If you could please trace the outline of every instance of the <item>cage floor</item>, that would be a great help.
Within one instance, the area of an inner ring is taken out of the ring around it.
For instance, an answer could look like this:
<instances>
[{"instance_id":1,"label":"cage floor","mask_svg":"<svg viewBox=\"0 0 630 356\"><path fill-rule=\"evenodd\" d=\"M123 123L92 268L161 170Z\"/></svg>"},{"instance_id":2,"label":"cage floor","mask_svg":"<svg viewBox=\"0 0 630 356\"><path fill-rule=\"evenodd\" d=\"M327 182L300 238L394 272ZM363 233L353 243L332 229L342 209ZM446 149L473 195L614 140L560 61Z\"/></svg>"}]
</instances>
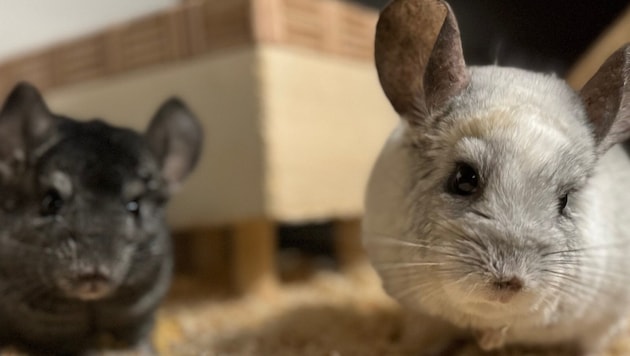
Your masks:
<instances>
[{"instance_id":1,"label":"cage floor","mask_svg":"<svg viewBox=\"0 0 630 356\"><path fill-rule=\"evenodd\" d=\"M199 291L195 283L180 280L176 283L173 294L160 313L155 338L161 354L170 355L186 355L229 356L234 355L315 356L342 356L421 355L420 351L407 331L412 329L412 325L397 306L382 291L372 270L366 266L362 266L345 275L329 271L320 272L307 281L286 285L275 291L234 299L218 296L210 297ZM630 355L630 332L628 337L618 342L606 355ZM482 355L471 342L452 354L462 356ZM541 355L540 351L508 350L494 355L508 356ZM543 355L562 355L559 350L550 350Z\"/></svg>"}]
</instances>

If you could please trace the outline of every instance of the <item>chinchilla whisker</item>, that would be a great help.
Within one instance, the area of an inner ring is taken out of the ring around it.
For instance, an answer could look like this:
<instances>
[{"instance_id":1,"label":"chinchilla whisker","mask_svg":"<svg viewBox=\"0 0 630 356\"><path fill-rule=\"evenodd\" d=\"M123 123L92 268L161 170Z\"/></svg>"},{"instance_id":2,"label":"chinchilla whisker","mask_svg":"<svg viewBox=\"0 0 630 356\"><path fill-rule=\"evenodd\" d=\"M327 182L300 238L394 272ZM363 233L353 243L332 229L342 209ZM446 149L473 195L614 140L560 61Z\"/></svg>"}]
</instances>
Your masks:
<instances>
[{"instance_id":1,"label":"chinchilla whisker","mask_svg":"<svg viewBox=\"0 0 630 356\"><path fill-rule=\"evenodd\" d=\"M583 297L584 299L584 294L577 290L569 289L565 286L557 284L551 283L547 283L547 286L550 287L551 291L556 293L551 294L554 297L559 297L569 303L574 304L581 304ZM587 293L587 295L591 295L593 293Z\"/></svg>"},{"instance_id":2,"label":"chinchilla whisker","mask_svg":"<svg viewBox=\"0 0 630 356\"><path fill-rule=\"evenodd\" d=\"M381 238L375 239L366 240L365 244L368 245L375 246L382 245L411 247L421 249L434 250L438 252L442 250L444 251L448 251L446 248L437 246L431 246L426 244L422 244L405 240L400 240L392 238Z\"/></svg>"},{"instance_id":3,"label":"chinchilla whisker","mask_svg":"<svg viewBox=\"0 0 630 356\"><path fill-rule=\"evenodd\" d=\"M477 272L481 271L485 271L488 269L487 264L486 264L479 262L468 262L465 264L467 272L468 271L477 271ZM462 266L461 268L463 269L464 267Z\"/></svg>"},{"instance_id":4,"label":"chinchilla whisker","mask_svg":"<svg viewBox=\"0 0 630 356\"><path fill-rule=\"evenodd\" d=\"M581 280L576 276L575 275L564 272L548 269L542 269L541 272L548 273L557 276L561 277L562 279L566 279L575 282L581 282Z\"/></svg>"},{"instance_id":5,"label":"chinchilla whisker","mask_svg":"<svg viewBox=\"0 0 630 356\"><path fill-rule=\"evenodd\" d=\"M428 270L422 266L419 266L407 268L382 268L377 265L377 269L389 277L408 277L417 276L422 273L426 273L428 272L437 275L447 276L448 275L456 275L458 276L465 272L463 269L450 267L440 266L436 266Z\"/></svg>"},{"instance_id":6,"label":"chinchilla whisker","mask_svg":"<svg viewBox=\"0 0 630 356\"><path fill-rule=\"evenodd\" d=\"M379 266L376 268L383 273L385 273L390 277L398 276L401 277L406 277L417 276L424 271L419 267L407 268L383 268Z\"/></svg>"},{"instance_id":7,"label":"chinchilla whisker","mask_svg":"<svg viewBox=\"0 0 630 356\"><path fill-rule=\"evenodd\" d=\"M538 302L535 307L532 308L532 310L539 311L544 310L548 310L553 309L554 305L554 301L549 298L542 298L539 304Z\"/></svg>"},{"instance_id":8,"label":"chinchilla whisker","mask_svg":"<svg viewBox=\"0 0 630 356\"><path fill-rule=\"evenodd\" d=\"M575 268L579 272L588 272L590 275L594 273L597 275L606 275L615 276L623 278L630 278L630 273L625 267L621 266L593 266L586 263L582 263L585 261L581 261L573 264L559 262L553 263L545 263L545 266L551 267L568 266Z\"/></svg>"},{"instance_id":9,"label":"chinchilla whisker","mask_svg":"<svg viewBox=\"0 0 630 356\"><path fill-rule=\"evenodd\" d=\"M560 255L550 256L555 259L547 258L544 260L557 261L565 261L569 263L574 262L586 261L591 260L600 261L609 257L622 258L627 256L621 252L611 250L604 253L587 253ZM604 252L600 248L597 252Z\"/></svg>"},{"instance_id":10,"label":"chinchilla whisker","mask_svg":"<svg viewBox=\"0 0 630 356\"><path fill-rule=\"evenodd\" d=\"M455 229L455 227L451 225L446 224L441 221L436 221L438 222L434 222L435 225L441 228L441 229L458 237L466 238L470 237L467 234L460 230Z\"/></svg>"},{"instance_id":11,"label":"chinchilla whisker","mask_svg":"<svg viewBox=\"0 0 630 356\"><path fill-rule=\"evenodd\" d=\"M448 258L449 261L454 262L463 262L463 259L470 260L475 259L476 256L471 256L465 255L453 248L445 248L442 250L432 250L437 253L441 256Z\"/></svg>"},{"instance_id":12,"label":"chinchilla whisker","mask_svg":"<svg viewBox=\"0 0 630 356\"><path fill-rule=\"evenodd\" d=\"M430 271L437 275L445 277L453 277L451 276L459 277L475 272L478 268L470 268L470 266L464 265L457 266L441 267ZM448 278L443 278L446 279Z\"/></svg>"},{"instance_id":13,"label":"chinchilla whisker","mask_svg":"<svg viewBox=\"0 0 630 356\"><path fill-rule=\"evenodd\" d=\"M383 232L368 230L364 230L360 233L362 237L369 236L374 236L378 237L394 239L399 240L408 240L410 236L414 235L409 233L404 233L394 234Z\"/></svg>"},{"instance_id":14,"label":"chinchilla whisker","mask_svg":"<svg viewBox=\"0 0 630 356\"><path fill-rule=\"evenodd\" d=\"M406 288L407 289L403 289L396 293L398 297L403 298L405 298L411 294L412 294L428 286L430 286L434 283L427 282L423 282L425 283L418 283ZM427 288L427 290L432 290L429 288Z\"/></svg>"},{"instance_id":15,"label":"chinchilla whisker","mask_svg":"<svg viewBox=\"0 0 630 356\"><path fill-rule=\"evenodd\" d=\"M584 267L583 270L591 277L610 277L615 279L615 281L630 281L630 277L625 270L606 270L591 268Z\"/></svg>"},{"instance_id":16,"label":"chinchilla whisker","mask_svg":"<svg viewBox=\"0 0 630 356\"><path fill-rule=\"evenodd\" d=\"M377 231L371 230L365 230L365 229L361 231L361 236L373 235L373 236L389 238L400 240L401 239L405 239L409 236L413 236L413 234L408 232L405 232L397 234L393 234L386 232Z\"/></svg>"},{"instance_id":17,"label":"chinchilla whisker","mask_svg":"<svg viewBox=\"0 0 630 356\"><path fill-rule=\"evenodd\" d=\"M390 275L385 273L388 279L388 285L397 285L398 290L406 288L411 285L418 285L420 280L418 274L396 274Z\"/></svg>"},{"instance_id":18,"label":"chinchilla whisker","mask_svg":"<svg viewBox=\"0 0 630 356\"><path fill-rule=\"evenodd\" d=\"M573 281L568 281L571 282L566 284L567 280L562 279L554 281L549 280L545 280L545 283L550 286L552 286L559 290L565 291L570 294L574 295L580 292L589 292L586 294L592 294L594 288L579 283L575 285Z\"/></svg>"},{"instance_id":19,"label":"chinchilla whisker","mask_svg":"<svg viewBox=\"0 0 630 356\"><path fill-rule=\"evenodd\" d=\"M468 288L468 290L466 294L466 298L470 298L470 297L478 288L480 284L481 283L477 282L473 284Z\"/></svg>"},{"instance_id":20,"label":"chinchilla whisker","mask_svg":"<svg viewBox=\"0 0 630 356\"><path fill-rule=\"evenodd\" d=\"M572 284L570 287L565 285L564 288L562 288L555 286L555 290L562 294L564 298L568 300L573 300L577 304L583 304L587 298L598 298L598 302L607 302L617 303L625 301L618 296L610 293L604 290L592 288L591 286L581 284L577 285ZM553 284L549 284L550 286Z\"/></svg>"},{"instance_id":21,"label":"chinchilla whisker","mask_svg":"<svg viewBox=\"0 0 630 356\"><path fill-rule=\"evenodd\" d=\"M438 285L437 285L435 281L430 282L424 283L425 291L425 292L418 295L418 298L419 296L421 302L425 302L441 294L442 289L443 288Z\"/></svg>"},{"instance_id":22,"label":"chinchilla whisker","mask_svg":"<svg viewBox=\"0 0 630 356\"><path fill-rule=\"evenodd\" d=\"M413 242L411 241L383 235L381 236L375 234L376 238L365 239L365 243L368 244L378 245L381 244L396 244L405 246L418 247L427 248L432 246L424 244Z\"/></svg>"},{"instance_id":23,"label":"chinchilla whisker","mask_svg":"<svg viewBox=\"0 0 630 356\"><path fill-rule=\"evenodd\" d=\"M570 282L571 289L573 290L578 289L583 292L590 292L586 294L593 294L596 290L588 281L582 280L578 278L574 278L573 276L562 274L556 271L546 271L553 275L558 276L562 280ZM598 293L601 293L601 291L597 290Z\"/></svg>"},{"instance_id":24,"label":"chinchilla whisker","mask_svg":"<svg viewBox=\"0 0 630 356\"><path fill-rule=\"evenodd\" d=\"M474 239L464 239L460 240L457 240L454 244L455 246L462 247L473 250L474 251L482 255L486 255L487 253L487 248Z\"/></svg>"},{"instance_id":25,"label":"chinchilla whisker","mask_svg":"<svg viewBox=\"0 0 630 356\"><path fill-rule=\"evenodd\" d=\"M540 256L545 257L552 255L561 254L566 254L577 253L594 250L614 248L630 245L630 241L623 241L607 244L587 246L582 248L567 249L563 250L558 250L545 253Z\"/></svg>"},{"instance_id":26,"label":"chinchilla whisker","mask_svg":"<svg viewBox=\"0 0 630 356\"><path fill-rule=\"evenodd\" d=\"M435 297L440 298L440 290L434 287L432 287L436 289L430 289L428 293L424 293L419 295L420 301L422 303L426 303L431 300L437 298Z\"/></svg>"},{"instance_id":27,"label":"chinchilla whisker","mask_svg":"<svg viewBox=\"0 0 630 356\"><path fill-rule=\"evenodd\" d=\"M422 266L442 266L446 264L442 262L391 262L389 263L379 263L379 267L382 268L388 269L405 268L414 268Z\"/></svg>"},{"instance_id":28,"label":"chinchilla whisker","mask_svg":"<svg viewBox=\"0 0 630 356\"><path fill-rule=\"evenodd\" d=\"M546 294L541 299L536 308L538 310L550 309L554 309L557 305L559 295L564 296L560 291L556 291L556 285L550 284L550 283L546 285L550 287L552 293ZM560 284L557 288L563 288Z\"/></svg>"},{"instance_id":29,"label":"chinchilla whisker","mask_svg":"<svg viewBox=\"0 0 630 356\"><path fill-rule=\"evenodd\" d=\"M450 281L444 284L445 287L449 287L455 285L460 284L464 282L472 276L472 273L467 273L465 274L459 278L452 281Z\"/></svg>"},{"instance_id":30,"label":"chinchilla whisker","mask_svg":"<svg viewBox=\"0 0 630 356\"><path fill-rule=\"evenodd\" d=\"M594 265L595 263L600 262L602 257L612 257L610 256L606 256L596 257L592 256L587 258L578 257L574 257L565 260L561 259L545 259L541 261L542 265L549 268L556 268L563 267L580 271L593 270L600 270L605 269L614 272L618 272L625 275L629 270L623 265L618 266L616 265L606 265L602 266Z\"/></svg>"},{"instance_id":31,"label":"chinchilla whisker","mask_svg":"<svg viewBox=\"0 0 630 356\"><path fill-rule=\"evenodd\" d=\"M563 275L557 273L553 273L549 272L548 273L557 277L559 281L568 282L571 286L571 288L580 288L586 290L593 290L593 287L587 283L587 281L580 280L579 278L575 278L571 276Z\"/></svg>"},{"instance_id":32,"label":"chinchilla whisker","mask_svg":"<svg viewBox=\"0 0 630 356\"><path fill-rule=\"evenodd\" d=\"M464 283L474 275L474 272L470 271L460 271L458 274L457 278L454 279L448 282L443 284L443 287L448 287ZM473 290L476 289L479 283L477 281L476 283L469 287L473 289Z\"/></svg>"}]
</instances>

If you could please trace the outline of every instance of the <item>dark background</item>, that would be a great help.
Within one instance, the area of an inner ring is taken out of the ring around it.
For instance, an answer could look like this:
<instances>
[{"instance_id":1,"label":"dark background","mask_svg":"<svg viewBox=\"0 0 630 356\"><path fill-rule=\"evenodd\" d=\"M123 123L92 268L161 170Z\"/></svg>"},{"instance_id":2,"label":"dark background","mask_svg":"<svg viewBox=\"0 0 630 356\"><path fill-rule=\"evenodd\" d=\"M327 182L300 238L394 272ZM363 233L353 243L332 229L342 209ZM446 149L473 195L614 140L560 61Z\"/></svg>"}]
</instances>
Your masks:
<instances>
[{"instance_id":1,"label":"dark background","mask_svg":"<svg viewBox=\"0 0 630 356\"><path fill-rule=\"evenodd\" d=\"M457 18L461 29L465 57L468 63L476 65L496 63L505 66L514 66L543 71L554 71L562 76L597 37L630 4L630 0L449 0ZM388 1L386 0L353 0L375 8L382 8Z\"/></svg>"}]
</instances>

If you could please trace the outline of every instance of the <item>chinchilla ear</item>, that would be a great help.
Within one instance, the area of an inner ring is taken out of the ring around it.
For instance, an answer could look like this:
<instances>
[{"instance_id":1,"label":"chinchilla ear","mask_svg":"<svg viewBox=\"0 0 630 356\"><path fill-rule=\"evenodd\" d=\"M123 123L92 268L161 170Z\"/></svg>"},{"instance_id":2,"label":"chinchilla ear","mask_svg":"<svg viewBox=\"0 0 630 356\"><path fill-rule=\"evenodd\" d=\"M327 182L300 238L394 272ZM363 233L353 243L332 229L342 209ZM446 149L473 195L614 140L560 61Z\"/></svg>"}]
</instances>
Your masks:
<instances>
[{"instance_id":1,"label":"chinchilla ear","mask_svg":"<svg viewBox=\"0 0 630 356\"><path fill-rule=\"evenodd\" d=\"M454 15L449 5L445 1L429 0L393 0L382 10L376 27L375 48L375 59L378 75L383 89L390 102L399 115L413 124L421 124L434 111L442 107L448 99L457 94L468 85L470 77L464 60L459 29Z\"/></svg>"},{"instance_id":2,"label":"chinchilla ear","mask_svg":"<svg viewBox=\"0 0 630 356\"><path fill-rule=\"evenodd\" d=\"M171 98L161 105L151 122L145 134L149 147L156 156L161 167L162 175L169 185L169 192L173 193L194 168L199 158L202 146L203 136L202 127L194 115L179 98Z\"/></svg>"},{"instance_id":3,"label":"chinchilla ear","mask_svg":"<svg viewBox=\"0 0 630 356\"><path fill-rule=\"evenodd\" d=\"M0 112L0 175L5 178L10 175L16 174L15 170L27 161L36 158L38 148L53 134L53 130L58 118L51 113L38 90L34 86L22 81L15 86L6 99Z\"/></svg>"},{"instance_id":4,"label":"chinchilla ear","mask_svg":"<svg viewBox=\"0 0 630 356\"><path fill-rule=\"evenodd\" d=\"M611 55L580 91L580 95L585 105L587 114L592 124L598 152L603 155L611 146L630 138L630 42Z\"/></svg>"}]
</instances>

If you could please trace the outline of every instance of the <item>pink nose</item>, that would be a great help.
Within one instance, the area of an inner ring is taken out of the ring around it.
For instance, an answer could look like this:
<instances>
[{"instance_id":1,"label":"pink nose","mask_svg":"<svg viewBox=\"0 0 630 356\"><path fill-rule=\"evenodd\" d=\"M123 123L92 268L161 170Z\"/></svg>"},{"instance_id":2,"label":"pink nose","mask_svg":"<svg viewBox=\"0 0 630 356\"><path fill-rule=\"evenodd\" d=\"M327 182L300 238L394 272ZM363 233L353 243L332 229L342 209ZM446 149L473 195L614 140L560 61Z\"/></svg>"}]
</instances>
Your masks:
<instances>
[{"instance_id":1,"label":"pink nose","mask_svg":"<svg viewBox=\"0 0 630 356\"><path fill-rule=\"evenodd\" d=\"M75 287L74 293L79 299L86 300L94 300L102 298L110 294L113 287L109 278L101 274L85 274L78 277Z\"/></svg>"},{"instance_id":2,"label":"pink nose","mask_svg":"<svg viewBox=\"0 0 630 356\"><path fill-rule=\"evenodd\" d=\"M523 287L523 282L520 278L516 277L513 277L494 281L492 285L496 290L500 291L519 292Z\"/></svg>"},{"instance_id":3,"label":"pink nose","mask_svg":"<svg viewBox=\"0 0 630 356\"><path fill-rule=\"evenodd\" d=\"M81 273L78 274L78 279L80 280L84 279L88 280L93 279L109 279L109 278L105 272L100 270L95 269L93 270L85 271Z\"/></svg>"}]
</instances>

